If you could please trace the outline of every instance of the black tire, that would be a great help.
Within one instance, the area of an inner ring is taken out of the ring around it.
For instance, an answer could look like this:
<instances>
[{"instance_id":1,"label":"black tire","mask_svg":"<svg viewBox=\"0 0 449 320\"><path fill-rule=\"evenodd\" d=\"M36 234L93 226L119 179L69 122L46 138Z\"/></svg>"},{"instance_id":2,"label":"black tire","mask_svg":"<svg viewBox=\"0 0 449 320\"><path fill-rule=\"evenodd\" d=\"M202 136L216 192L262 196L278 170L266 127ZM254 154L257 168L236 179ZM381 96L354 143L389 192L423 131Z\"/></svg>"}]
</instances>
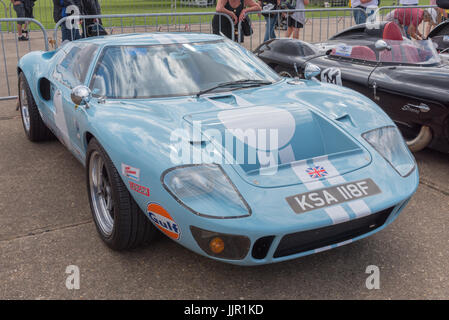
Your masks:
<instances>
[{"instance_id":1,"label":"black tire","mask_svg":"<svg viewBox=\"0 0 449 320\"><path fill-rule=\"evenodd\" d=\"M283 77L294 78L294 77L296 73L293 69L278 65L274 69L279 75Z\"/></svg>"},{"instance_id":2,"label":"black tire","mask_svg":"<svg viewBox=\"0 0 449 320\"><path fill-rule=\"evenodd\" d=\"M86 161L86 172L88 196L94 221L99 234L103 241L111 248L115 250L128 250L151 242L159 232L140 209L125 186L117 170L107 154L95 138L92 138L88 146ZM105 231L98 216L98 209L96 210L96 203L93 197L95 188L91 178L91 171L95 165L95 160L91 158L101 159L104 163L103 169L110 186L108 193L112 200L113 206L111 210L113 221L112 231L109 233Z\"/></svg>"},{"instance_id":3,"label":"black tire","mask_svg":"<svg viewBox=\"0 0 449 320\"><path fill-rule=\"evenodd\" d=\"M29 140L33 142L37 142L51 140L55 139L55 136L53 134L44 123L41 117L34 99L26 79L22 71L19 75L18 91L19 93L19 107L21 115L22 122L24 129L25 133ZM28 114L28 117L25 115Z\"/></svg>"}]
</instances>

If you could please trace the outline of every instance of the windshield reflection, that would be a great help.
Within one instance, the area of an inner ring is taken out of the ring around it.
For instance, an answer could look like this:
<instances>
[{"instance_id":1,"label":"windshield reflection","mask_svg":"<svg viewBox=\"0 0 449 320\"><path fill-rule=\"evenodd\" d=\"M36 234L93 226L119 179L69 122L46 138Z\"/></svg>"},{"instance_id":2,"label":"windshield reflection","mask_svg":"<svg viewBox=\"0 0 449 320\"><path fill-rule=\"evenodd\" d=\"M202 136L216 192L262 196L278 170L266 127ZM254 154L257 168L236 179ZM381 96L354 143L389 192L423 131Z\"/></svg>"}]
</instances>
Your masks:
<instances>
[{"instance_id":1,"label":"windshield reflection","mask_svg":"<svg viewBox=\"0 0 449 320\"><path fill-rule=\"evenodd\" d=\"M441 62L440 58L432 41L430 40L411 40L406 39L402 40L383 40L389 45L389 50L384 50L379 52L375 50L374 46L357 46L342 44L335 46L330 53L331 55L366 61L390 63L411 64L436 64Z\"/></svg>"},{"instance_id":2,"label":"windshield reflection","mask_svg":"<svg viewBox=\"0 0 449 320\"><path fill-rule=\"evenodd\" d=\"M111 46L105 47L95 69L91 82L90 87L94 95L112 99L134 99L191 95L220 83L245 79L276 81L280 78L267 66L251 53L230 41L220 40L220 41L180 44L141 46Z\"/></svg>"}]
</instances>

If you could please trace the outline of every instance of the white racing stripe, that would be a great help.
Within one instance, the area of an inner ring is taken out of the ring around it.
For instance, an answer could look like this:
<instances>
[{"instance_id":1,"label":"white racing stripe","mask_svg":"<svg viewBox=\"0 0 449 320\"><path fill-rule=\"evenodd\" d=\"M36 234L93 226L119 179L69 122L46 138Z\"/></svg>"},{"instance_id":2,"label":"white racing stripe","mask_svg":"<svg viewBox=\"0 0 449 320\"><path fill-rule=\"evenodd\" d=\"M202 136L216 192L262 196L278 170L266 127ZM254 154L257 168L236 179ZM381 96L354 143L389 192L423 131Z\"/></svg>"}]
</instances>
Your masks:
<instances>
[{"instance_id":1,"label":"white racing stripe","mask_svg":"<svg viewBox=\"0 0 449 320\"><path fill-rule=\"evenodd\" d=\"M323 183L323 182L314 179L310 177L308 173L305 171L310 167L307 163L306 160L302 160L294 163L293 162L291 166L294 172L307 188L307 189L312 190L323 188L325 187Z\"/></svg>"},{"instance_id":2,"label":"white racing stripe","mask_svg":"<svg viewBox=\"0 0 449 320\"><path fill-rule=\"evenodd\" d=\"M349 215L344 208L340 205L338 206L334 206L326 208L325 210L332 220L334 225L335 224L336 224L348 221L350 220L350 216Z\"/></svg>"},{"instance_id":3,"label":"white racing stripe","mask_svg":"<svg viewBox=\"0 0 449 320\"><path fill-rule=\"evenodd\" d=\"M291 166L293 170L298 177L304 184L309 190L314 190L318 189L325 188L325 184L321 180L317 180L309 175L306 171L310 166L308 165L306 160L302 160L292 164ZM324 209L334 224L341 223L350 220L350 216L346 211L341 205L337 205ZM319 163L313 162L317 165L328 162L327 157L321 157L316 159L320 161ZM342 177L337 176L334 182L341 181ZM330 170L335 170L335 174L336 170L332 165L328 167ZM291 159L291 155L284 155L285 158ZM325 167L326 170L329 169Z\"/></svg>"},{"instance_id":4,"label":"white racing stripe","mask_svg":"<svg viewBox=\"0 0 449 320\"><path fill-rule=\"evenodd\" d=\"M357 218L369 215L372 213L370 208L368 206L365 201L361 200L354 200L356 201L349 202L348 205L355 214Z\"/></svg>"},{"instance_id":5,"label":"white racing stripe","mask_svg":"<svg viewBox=\"0 0 449 320\"><path fill-rule=\"evenodd\" d=\"M291 163L295 161L295 157L293 149L291 145L289 144L284 148L280 150L279 151L280 164L286 164Z\"/></svg>"},{"instance_id":6,"label":"white racing stripe","mask_svg":"<svg viewBox=\"0 0 449 320\"><path fill-rule=\"evenodd\" d=\"M342 184L346 182L346 180L332 164L329 160L327 156L325 156L314 159L314 164L318 166L322 166L328 173L331 178L327 179L327 180L331 185L335 185ZM355 200L348 203L348 205L355 214L357 218L365 216L371 214L371 210L364 200Z\"/></svg>"}]
</instances>

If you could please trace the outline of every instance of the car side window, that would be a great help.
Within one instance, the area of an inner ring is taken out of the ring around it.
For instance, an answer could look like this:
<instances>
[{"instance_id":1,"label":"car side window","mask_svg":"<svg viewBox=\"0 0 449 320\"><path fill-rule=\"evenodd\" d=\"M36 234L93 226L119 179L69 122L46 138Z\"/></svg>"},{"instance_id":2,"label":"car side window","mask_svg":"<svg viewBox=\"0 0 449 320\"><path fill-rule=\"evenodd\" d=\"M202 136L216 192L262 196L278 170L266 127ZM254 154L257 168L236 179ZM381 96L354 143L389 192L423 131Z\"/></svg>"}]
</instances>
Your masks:
<instances>
[{"instance_id":1,"label":"car side window","mask_svg":"<svg viewBox=\"0 0 449 320\"><path fill-rule=\"evenodd\" d=\"M93 44L75 44L70 50L62 60L56 67L54 72L53 77L64 85L72 89L76 86L84 83L93 57L96 53L98 49L98 46Z\"/></svg>"}]
</instances>

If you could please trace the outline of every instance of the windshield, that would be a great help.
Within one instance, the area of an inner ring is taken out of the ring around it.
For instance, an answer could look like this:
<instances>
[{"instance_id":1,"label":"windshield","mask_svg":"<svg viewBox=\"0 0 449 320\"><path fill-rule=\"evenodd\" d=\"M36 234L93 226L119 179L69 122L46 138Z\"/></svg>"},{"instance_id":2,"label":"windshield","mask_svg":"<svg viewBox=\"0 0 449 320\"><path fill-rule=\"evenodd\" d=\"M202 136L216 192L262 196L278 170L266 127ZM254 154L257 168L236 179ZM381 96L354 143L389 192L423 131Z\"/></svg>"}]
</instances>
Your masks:
<instances>
[{"instance_id":1,"label":"windshield","mask_svg":"<svg viewBox=\"0 0 449 320\"><path fill-rule=\"evenodd\" d=\"M440 63L440 58L432 41L430 40L411 40L406 39L402 40L384 40L388 45L390 50L386 49L378 53L373 46L357 46L342 44L337 45L332 49L331 54L333 56L345 57L359 60L376 62L408 64L433 64Z\"/></svg>"},{"instance_id":2,"label":"windshield","mask_svg":"<svg viewBox=\"0 0 449 320\"><path fill-rule=\"evenodd\" d=\"M220 41L180 44L137 46L111 46L105 47L95 69L90 85L93 95L113 99L134 99L192 95L222 83L245 79L256 80L276 81L280 79L271 69L251 53L230 41L220 39Z\"/></svg>"}]
</instances>

